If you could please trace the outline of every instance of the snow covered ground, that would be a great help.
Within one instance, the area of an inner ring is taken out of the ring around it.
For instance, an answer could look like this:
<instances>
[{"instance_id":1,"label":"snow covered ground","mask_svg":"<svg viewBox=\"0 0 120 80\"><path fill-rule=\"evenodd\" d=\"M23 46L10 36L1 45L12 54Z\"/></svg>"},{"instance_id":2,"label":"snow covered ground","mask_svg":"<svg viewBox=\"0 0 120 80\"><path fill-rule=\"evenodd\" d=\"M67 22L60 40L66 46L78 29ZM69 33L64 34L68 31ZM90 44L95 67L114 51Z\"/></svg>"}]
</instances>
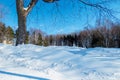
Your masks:
<instances>
[{"instance_id":1,"label":"snow covered ground","mask_svg":"<svg viewBox=\"0 0 120 80\"><path fill-rule=\"evenodd\" d=\"M57 47L53 46L49 47L42 47L29 44L30 45L23 45L15 47L15 46L6 45L0 44L0 80L120 80L120 49L114 48L92 48L88 49L75 47Z\"/></svg>"}]
</instances>

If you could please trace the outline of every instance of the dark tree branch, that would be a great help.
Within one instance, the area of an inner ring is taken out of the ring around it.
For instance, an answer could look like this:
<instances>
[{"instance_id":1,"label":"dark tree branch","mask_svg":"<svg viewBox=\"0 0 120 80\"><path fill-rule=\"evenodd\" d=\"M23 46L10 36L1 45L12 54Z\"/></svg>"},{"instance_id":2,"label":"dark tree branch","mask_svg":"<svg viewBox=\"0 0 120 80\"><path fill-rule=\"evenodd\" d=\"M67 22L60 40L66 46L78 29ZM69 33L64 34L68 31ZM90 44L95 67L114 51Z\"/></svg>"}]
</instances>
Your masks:
<instances>
[{"instance_id":1,"label":"dark tree branch","mask_svg":"<svg viewBox=\"0 0 120 80\"><path fill-rule=\"evenodd\" d=\"M103 5L97 4L89 3L82 0L79 0L80 2L86 5L99 9L105 11L105 12L111 10L107 8L102 6Z\"/></svg>"},{"instance_id":2,"label":"dark tree branch","mask_svg":"<svg viewBox=\"0 0 120 80\"><path fill-rule=\"evenodd\" d=\"M30 3L26 9L24 7L25 12L25 16L28 15L28 14L32 9L38 1L39 0L31 0L31 2Z\"/></svg>"},{"instance_id":3,"label":"dark tree branch","mask_svg":"<svg viewBox=\"0 0 120 80\"><path fill-rule=\"evenodd\" d=\"M108 16L117 20L120 20L114 15L112 14L114 13L117 12L112 9L106 7L101 4L104 4L110 1L111 0L103 1L102 1L98 3L92 3L82 0L78 0L85 5L98 9L100 12L98 13L102 14L101 13Z\"/></svg>"}]
</instances>

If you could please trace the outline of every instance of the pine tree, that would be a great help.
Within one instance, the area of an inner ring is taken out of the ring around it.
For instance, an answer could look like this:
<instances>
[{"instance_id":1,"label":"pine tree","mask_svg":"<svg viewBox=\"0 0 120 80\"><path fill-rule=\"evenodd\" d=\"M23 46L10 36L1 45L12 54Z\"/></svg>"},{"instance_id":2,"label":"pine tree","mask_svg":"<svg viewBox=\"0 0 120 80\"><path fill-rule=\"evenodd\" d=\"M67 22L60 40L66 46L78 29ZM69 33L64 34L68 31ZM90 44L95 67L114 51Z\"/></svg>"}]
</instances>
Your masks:
<instances>
[{"instance_id":1,"label":"pine tree","mask_svg":"<svg viewBox=\"0 0 120 80\"><path fill-rule=\"evenodd\" d=\"M43 45L46 46L48 46L49 45L48 40L48 36L46 36L43 41Z\"/></svg>"},{"instance_id":2,"label":"pine tree","mask_svg":"<svg viewBox=\"0 0 120 80\"><path fill-rule=\"evenodd\" d=\"M37 45L43 46L42 45L42 36L39 32L38 34L38 38Z\"/></svg>"},{"instance_id":3,"label":"pine tree","mask_svg":"<svg viewBox=\"0 0 120 80\"><path fill-rule=\"evenodd\" d=\"M14 33L13 29L9 26L8 26L5 31L5 37L8 44L10 40L11 41L12 41L14 37Z\"/></svg>"},{"instance_id":4,"label":"pine tree","mask_svg":"<svg viewBox=\"0 0 120 80\"><path fill-rule=\"evenodd\" d=\"M4 35L5 37L4 33L5 35L5 28L6 28L5 24L4 24L0 22L0 43L2 43L4 39Z\"/></svg>"},{"instance_id":5,"label":"pine tree","mask_svg":"<svg viewBox=\"0 0 120 80\"><path fill-rule=\"evenodd\" d=\"M25 40L25 44L28 44L29 42L29 31L27 31Z\"/></svg>"}]
</instances>

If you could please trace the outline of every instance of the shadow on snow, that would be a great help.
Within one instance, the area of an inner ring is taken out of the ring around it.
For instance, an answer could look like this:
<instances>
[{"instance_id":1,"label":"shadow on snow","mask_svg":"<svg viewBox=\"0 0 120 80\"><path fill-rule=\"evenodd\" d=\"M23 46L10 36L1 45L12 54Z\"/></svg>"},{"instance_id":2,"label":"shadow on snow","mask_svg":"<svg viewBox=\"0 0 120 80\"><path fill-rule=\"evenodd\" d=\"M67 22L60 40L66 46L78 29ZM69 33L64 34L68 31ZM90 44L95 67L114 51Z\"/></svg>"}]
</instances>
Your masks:
<instances>
[{"instance_id":1,"label":"shadow on snow","mask_svg":"<svg viewBox=\"0 0 120 80\"><path fill-rule=\"evenodd\" d=\"M50 80L48 79L42 78L33 76L21 74L9 72L4 71L0 71L1 74L5 74L8 75L21 77L33 79L40 80Z\"/></svg>"}]
</instances>

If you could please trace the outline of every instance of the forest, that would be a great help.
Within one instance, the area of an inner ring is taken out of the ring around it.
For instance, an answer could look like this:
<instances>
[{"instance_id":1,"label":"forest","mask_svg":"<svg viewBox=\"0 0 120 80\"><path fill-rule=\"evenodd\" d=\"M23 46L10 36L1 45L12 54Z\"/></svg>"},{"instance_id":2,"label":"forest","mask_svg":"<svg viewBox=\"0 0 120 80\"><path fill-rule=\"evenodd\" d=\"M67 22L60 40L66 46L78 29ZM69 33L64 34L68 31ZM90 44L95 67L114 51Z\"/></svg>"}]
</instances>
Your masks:
<instances>
[{"instance_id":1,"label":"forest","mask_svg":"<svg viewBox=\"0 0 120 80\"><path fill-rule=\"evenodd\" d=\"M43 46L73 46L89 48L98 47L107 47L107 48L109 47L120 48L120 24L118 23L113 23L112 21L108 20L106 20L105 23L106 24L100 25L96 23L96 26L94 27L88 26L84 28L84 29L80 31L67 34L60 34L50 35L44 34L46 33L38 29L32 29L29 31L27 31L26 35L27 35L25 40L25 44L33 44ZM9 27L5 26L5 24L1 22L0 25L0 40L1 44L5 39L7 42L7 44L12 44L14 43L10 43L15 40L17 35L17 29L16 31L11 28L13 27L7 26Z\"/></svg>"}]
</instances>

